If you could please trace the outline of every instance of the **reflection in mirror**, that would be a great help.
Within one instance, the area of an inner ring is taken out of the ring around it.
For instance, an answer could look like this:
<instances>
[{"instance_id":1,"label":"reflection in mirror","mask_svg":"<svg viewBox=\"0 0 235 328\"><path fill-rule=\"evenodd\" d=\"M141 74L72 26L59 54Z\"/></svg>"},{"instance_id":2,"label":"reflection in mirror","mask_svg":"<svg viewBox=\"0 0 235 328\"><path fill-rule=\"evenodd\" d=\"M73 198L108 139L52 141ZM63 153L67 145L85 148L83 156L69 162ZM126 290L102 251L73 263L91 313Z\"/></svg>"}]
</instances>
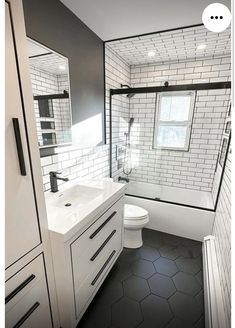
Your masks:
<instances>
[{"instance_id":1,"label":"reflection in mirror","mask_svg":"<svg viewBox=\"0 0 235 328\"><path fill-rule=\"evenodd\" d=\"M61 145L68 145L72 143L71 123L72 125L71 112L69 78L68 58L67 58L36 42L28 38L28 50L30 69L32 88L34 100L34 107L36 118L38 144L40 148L51 147Z\"/></svg>"}]
</instances>

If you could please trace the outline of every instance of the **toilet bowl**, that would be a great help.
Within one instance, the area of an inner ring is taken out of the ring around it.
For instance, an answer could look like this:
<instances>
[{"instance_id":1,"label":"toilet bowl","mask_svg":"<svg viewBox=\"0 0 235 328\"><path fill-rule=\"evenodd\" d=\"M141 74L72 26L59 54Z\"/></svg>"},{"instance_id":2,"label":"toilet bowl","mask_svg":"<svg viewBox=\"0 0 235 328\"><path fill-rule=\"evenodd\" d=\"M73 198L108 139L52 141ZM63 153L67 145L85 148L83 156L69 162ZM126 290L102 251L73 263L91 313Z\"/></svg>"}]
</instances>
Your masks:
<instances>
[{"instance_id":1,"label":"toilet bowl","mask_svg":"<svg viewBox=\"0 0 235 328\"><path fill-rule=\"evenodd\" d=\"M149 217L148 212L144 209L140 207L133 205L129 204L125 204L124 207L124 247L129 248L138 248L142 246L143 245L142 234L142 230L145 225L149 222Z\"/></svg>"}]
</instances>

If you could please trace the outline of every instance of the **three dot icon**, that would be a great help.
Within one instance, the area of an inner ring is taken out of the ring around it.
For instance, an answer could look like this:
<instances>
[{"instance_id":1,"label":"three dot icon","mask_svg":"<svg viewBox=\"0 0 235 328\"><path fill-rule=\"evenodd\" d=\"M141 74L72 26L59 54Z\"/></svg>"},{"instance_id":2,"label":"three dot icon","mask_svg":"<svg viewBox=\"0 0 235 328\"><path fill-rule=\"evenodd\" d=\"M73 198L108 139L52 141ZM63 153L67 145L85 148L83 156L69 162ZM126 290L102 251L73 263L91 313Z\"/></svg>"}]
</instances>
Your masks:
<instances>
[{"instance_id":1,"label":"three dot icon","mask_svg":"<svg viewBox=\"0 0 235 328\"><path fill-rule=\"evenodd\" d=\"M205 26L209 31L218 33L223 31L227 29L230 24L231 20L231 14L229 8L224 5L220 3L212 3L205 8L202 15L202 20Z\"/></svg>"}]
</instances>

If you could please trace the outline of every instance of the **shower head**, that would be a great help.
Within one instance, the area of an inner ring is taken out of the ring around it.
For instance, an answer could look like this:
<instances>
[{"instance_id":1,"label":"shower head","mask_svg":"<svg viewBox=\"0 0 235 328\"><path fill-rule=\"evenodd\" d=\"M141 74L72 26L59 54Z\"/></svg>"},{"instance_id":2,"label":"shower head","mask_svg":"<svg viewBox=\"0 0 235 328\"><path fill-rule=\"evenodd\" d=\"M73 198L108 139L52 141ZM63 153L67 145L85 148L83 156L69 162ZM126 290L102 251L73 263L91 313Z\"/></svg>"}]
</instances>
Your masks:
<instances>
[{"instance_id":1,"label":"shower head","mask_svg":"<svg viewBox=\"0 0 235 328\"><path fill-rule=\"evenodd\" d=\"M129 93L131 94L127 94L127 97L130 99L131 98L136 94L134 93Z\"/></svg>"},{"instance_id":2,"label":"shower head","mask_svg":"<svg viewBox=\"0 0 235 328\"><path fill-rule=\"evenodd\" d=\"M134 119L132 116L129 121L128 134L129 136L130 134L131 128L134 121Z\"/></svg>"},{"instance_id":3,"label":"shower head","mask_svg":"<svg viewBox=\"0 0 235 328\"><path fill-rule=\"evenodd\" d=\"M132 116L129 121L129 124L131 127L134 121L134 118Z\"/></svg>"}]
</instances>

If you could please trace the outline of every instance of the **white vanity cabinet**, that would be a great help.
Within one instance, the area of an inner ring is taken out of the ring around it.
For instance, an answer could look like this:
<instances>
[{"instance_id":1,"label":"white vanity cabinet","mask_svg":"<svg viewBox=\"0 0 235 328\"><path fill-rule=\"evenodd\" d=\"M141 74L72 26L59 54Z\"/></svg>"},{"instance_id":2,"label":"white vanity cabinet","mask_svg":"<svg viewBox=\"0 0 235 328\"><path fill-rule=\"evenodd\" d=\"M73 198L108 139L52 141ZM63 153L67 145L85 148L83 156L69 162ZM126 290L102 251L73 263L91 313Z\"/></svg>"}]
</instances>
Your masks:
<instances>
[{"instance_id":1,"label":"white vanity cabinet","mask_svg":"<svg viewBox=\"0 0 235 328\"><path fill-rule=\"evenodd\" d=\"M102 210L96 211L92 218L85 224L83 228L79 229L73 237L66 241L58 234L51 232L52 249L57 291L60 319L62 328L71 328L76 326L98 290L123 248L123 197L124 192L113 197L112 200L103 205Z\"/></svg>"},{"instance_id":2,"label":"white vanity cabinet","mask_svg":"<svg viewBox=\"0 0 235 328\"><path fill-rule=\"evenodd\" d=\"M6 281L6 296L5 300L6 306L6 328L19 327L32 327L36 328L47 327L51 327L51 317L45 273L43 259L43 255L41 254L17 272L13 277Z\"/></svg>"}]
</instances>

